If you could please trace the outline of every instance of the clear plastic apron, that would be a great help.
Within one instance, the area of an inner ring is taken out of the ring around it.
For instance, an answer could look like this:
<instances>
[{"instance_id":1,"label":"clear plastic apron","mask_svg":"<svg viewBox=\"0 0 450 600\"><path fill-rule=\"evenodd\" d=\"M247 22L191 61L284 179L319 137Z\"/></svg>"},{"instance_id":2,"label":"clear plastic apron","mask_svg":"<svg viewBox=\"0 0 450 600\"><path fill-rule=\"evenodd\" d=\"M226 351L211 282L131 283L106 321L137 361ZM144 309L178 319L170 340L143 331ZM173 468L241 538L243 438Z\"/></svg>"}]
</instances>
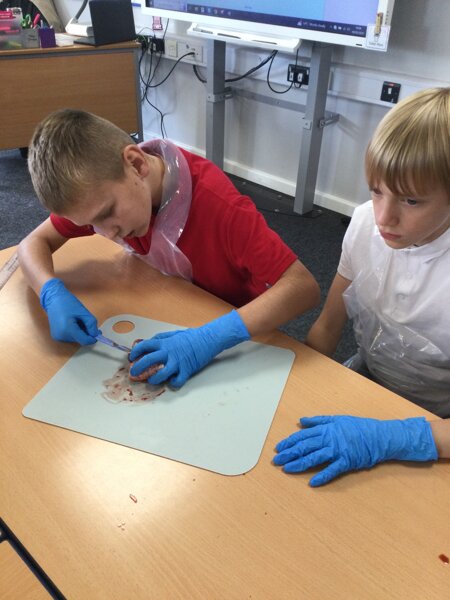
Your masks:
<instances>
[{"instance_id":1,"label":"clear plastic apron","mask_svg":"<svg viewBox=\"0 0 450 600\"><path fill-rule=\"evenodd\" d=\"M352 319L355 337L359 347L357 354L344 364L356 371L365 364L376 381L391 390L439 415L450 416L450 357L431 340L412 327L394 321L382 312L384 289L392 255L375 267L370 274L359 274L343 294L348 317Z\"/></svg>"},{"instance_id":2,"label":"clear plastic apron","mask_svg":"<svg viewBox=\"0 0 450 600\"><path fill-rule=\"evenodd\" d=\"M113 240L125 249L164 274L181 277L192 282L192 266L189 260L176 245L184 229L189 213L192 196L192 182L189 167L184 156L177 146L166 140L154 140L140 144L140 148L148 154L160 156L163 160L165 169L163 181L161 204L152 227L151 244L148 254L142 255L135 252L133 248L122 239L117 237ZM101 230L95 229L98 234L102 235Z\"/></svg>"}]
</instances>

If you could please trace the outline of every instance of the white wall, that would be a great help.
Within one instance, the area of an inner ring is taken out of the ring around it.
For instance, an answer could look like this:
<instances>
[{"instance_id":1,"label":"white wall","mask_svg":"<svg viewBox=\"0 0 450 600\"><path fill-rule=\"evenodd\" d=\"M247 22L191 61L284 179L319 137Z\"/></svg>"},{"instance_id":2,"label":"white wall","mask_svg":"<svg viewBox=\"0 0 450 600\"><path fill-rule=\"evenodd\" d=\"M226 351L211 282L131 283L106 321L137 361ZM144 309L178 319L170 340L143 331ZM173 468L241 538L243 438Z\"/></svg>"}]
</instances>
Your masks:
<instances>
[{"instance_id":1,"label":"white wall","mask_svg":"<svg viewBox=\"0 0 450 600\"><path fill-rule=\"evenodd\" d=\"M327 110L339 113L340 121L324 129L315 203L349 215L355 206L369 197L362 170L364 151L373 130L391 105L379 101L382 81L395 81L402 85L400 98L420 89L436 85L450 85L450 0L395 0L388 53L384 53L336 46L333 51L333 62ZM294 195L302 130L302 113L297 111L235 96L226 103L225 170L285 193ZM182 146L204 154L205 142L205 87L196 78L190 65L181 62L166 83L151 92L151 100L166 116L164 121L169 138ZM306 91L294 89L281 96L271 93L265 81L267 70L263 68L260 75L235 85L266 96L302 105L306 103ZM266 51L227 46L227 69L235 73L242 73L268 55ZM275 60L271 74L272 85L281 89L286 85L287 66L295 57L280 53ZM147 105L143 107L144 135L146 139L161 136L159 118L155 110ZM74 0L55 0L61 12L65 10L68 18L75 13L80 4ZM143 15L135 8L136 28L151 27L151 18ZM167 35L182 35L185 30L184 24L170 22ZM161 80L174 63L163 59L157 80ZM306 44L299 49L300 62L308 64L309 50Z\"/></svg>"}]
</instances>

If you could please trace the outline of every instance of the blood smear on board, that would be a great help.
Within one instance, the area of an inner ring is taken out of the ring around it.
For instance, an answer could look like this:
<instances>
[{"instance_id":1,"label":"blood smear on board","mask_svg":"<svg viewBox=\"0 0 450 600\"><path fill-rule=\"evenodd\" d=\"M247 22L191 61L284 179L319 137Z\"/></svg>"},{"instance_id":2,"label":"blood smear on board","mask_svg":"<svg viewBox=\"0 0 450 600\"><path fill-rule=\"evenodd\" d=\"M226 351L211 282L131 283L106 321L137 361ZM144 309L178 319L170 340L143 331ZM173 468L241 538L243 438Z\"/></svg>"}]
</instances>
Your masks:
<instances>
[{"instance_id":1,"label":"blood smear on board","mask_svg":"<svg viewBox=\"0 0 450 600\"><path fill-rule=\"evenodd\" d=\"M126 366L121 366L112 377L102 382L106 390L101 395L110 402L116 404L124 402L130 404L142 404L150 402L160 395L166 390L164 384L156 385L151 385L146 382L134 382L130 381L128 367Z\"/></svg>"},{"instance_id":2,"label":"blood smear on board","mask_svg":"<svg viewBox=\"0 0 450 600\"><path fill-rule=\"evenodd\" d=\"M448 557L444 554L440 554L439 557L439 558L444 564L448 565L450 561Z\"/></svg>"}]
</instances>

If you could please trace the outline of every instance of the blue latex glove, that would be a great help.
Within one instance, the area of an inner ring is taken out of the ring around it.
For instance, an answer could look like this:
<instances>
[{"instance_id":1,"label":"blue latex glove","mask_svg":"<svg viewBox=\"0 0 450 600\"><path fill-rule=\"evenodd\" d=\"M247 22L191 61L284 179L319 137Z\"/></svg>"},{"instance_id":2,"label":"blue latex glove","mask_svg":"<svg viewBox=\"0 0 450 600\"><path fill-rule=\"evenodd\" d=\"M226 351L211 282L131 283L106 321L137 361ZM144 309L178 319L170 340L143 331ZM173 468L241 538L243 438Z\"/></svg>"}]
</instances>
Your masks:
<instances>
[{"instance_id":1,"label":"blue latex glove","mask_svg":"<svg viewBox=\"0 0 450 600\"><path fill-rule=\"evenodd\" d=\"M129 356L130 361L137 361L132 367L130 372L134 376L140 375L143 371L156 364L165 364L163 368L147 380L151 384L159 384L168 380L173 387L179 388L195 373L204 367L220 352L250 338L249 332L238 313L234 311L200 327L158 334L152 338L141 342L134 346Z\"/></svg>"},{"instance_id":2,"label":"blue latex glove","mask_svg":"<svg viewBox=\"0 0 450 600\"><path fill-rule=\"evenodd\" d=\"M97 320L71 292L67 290L64 284L60 279L55 278L47 281L42 287L40 294L40 301L41 305L47 313L50 326L50 331L52 338L58 341L72 342L76 342L82 345L92 344L96 342L95 336L101 333L97 326Z\"/></svg>"},{"instance_id":3,"label":"blue latex glove","mask_svg":"<svg viewBox=\"0 0 450 600\"><path fill-rule=\"evenodd\" d=\"M347 416L318 416L309 418L301 418L300 422L303 428L277 444L276 449L278 453L273 460L274 465L284 465L283 470L288 473L302 472L324 463L330 463L327 467L311 478L310 485L316 487L325 484L344 472L372 467L377 463L389 460L422 461L437 460L438 455L430 425L423 417L400 420L380 420Z\"/></svg>"}]
</instances>

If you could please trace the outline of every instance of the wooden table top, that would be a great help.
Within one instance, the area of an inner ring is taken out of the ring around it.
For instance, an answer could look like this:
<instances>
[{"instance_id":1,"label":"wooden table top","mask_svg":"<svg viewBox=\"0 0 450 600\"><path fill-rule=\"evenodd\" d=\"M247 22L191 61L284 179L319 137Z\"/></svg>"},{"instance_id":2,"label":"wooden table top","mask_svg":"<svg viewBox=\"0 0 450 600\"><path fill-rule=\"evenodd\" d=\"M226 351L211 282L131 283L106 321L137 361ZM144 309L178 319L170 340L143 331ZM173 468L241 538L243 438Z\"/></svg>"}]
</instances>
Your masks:
<instances>
[{"instance_id":1,"label":"wooden table top","mask_svg":"<svg viewBox=\"0 0 450 600\"><path fill-rule=\"evenodd\" d=\"M8 541L3 541L0 545L0 599L5 600L51 600L51 596L42 585Z\"/></svg>"},{"instance_id":2,"label":"wooden table top","mask_svg":"<svg viewBox=\"0 0 450 600\"><path fill-rule=\"evenodd\" d=\"M70 46L59 46L48 48L20 48L16 49L0 50L0 58L11 57L25 57L33 55L43 56L48 55L63 53L106 51L137 50L141 48L140 44L135 41L130 41L128 42L124 42L99 46L94 46L83 44L74 44Z\"/></svg>"},{"instance_id":3,"label":"wooden table top","mask_svg":"<svg viewBox=\"0 0 450 600\"><path fill-rule=\"evenodd\" d=\"M243 476L227 477L22 417L21 410L78 349L75 345L52 342L45 314L18 270L0 291L1 339L0 516L63 594L71 600L262 599L370 599L441 600L450 597L450 568L438 556L450 554L450 463L433 464L388 463L363 472L348 474L320 489L307 486L311 473L288 476L271 464L275 443L295 430L299 416L322 414L351 414L379 418L404 418L428 413L277 331L256 340L294 349L296 359L257 466ZM115 314L130 313L187 326L197 326L229 310L227 304L185 281L163 276L100 236L69 241L54 257L58 273L101 322ZM0 252L0 266L15 252L11 248Z\"/></svg>"}]
</instances>

